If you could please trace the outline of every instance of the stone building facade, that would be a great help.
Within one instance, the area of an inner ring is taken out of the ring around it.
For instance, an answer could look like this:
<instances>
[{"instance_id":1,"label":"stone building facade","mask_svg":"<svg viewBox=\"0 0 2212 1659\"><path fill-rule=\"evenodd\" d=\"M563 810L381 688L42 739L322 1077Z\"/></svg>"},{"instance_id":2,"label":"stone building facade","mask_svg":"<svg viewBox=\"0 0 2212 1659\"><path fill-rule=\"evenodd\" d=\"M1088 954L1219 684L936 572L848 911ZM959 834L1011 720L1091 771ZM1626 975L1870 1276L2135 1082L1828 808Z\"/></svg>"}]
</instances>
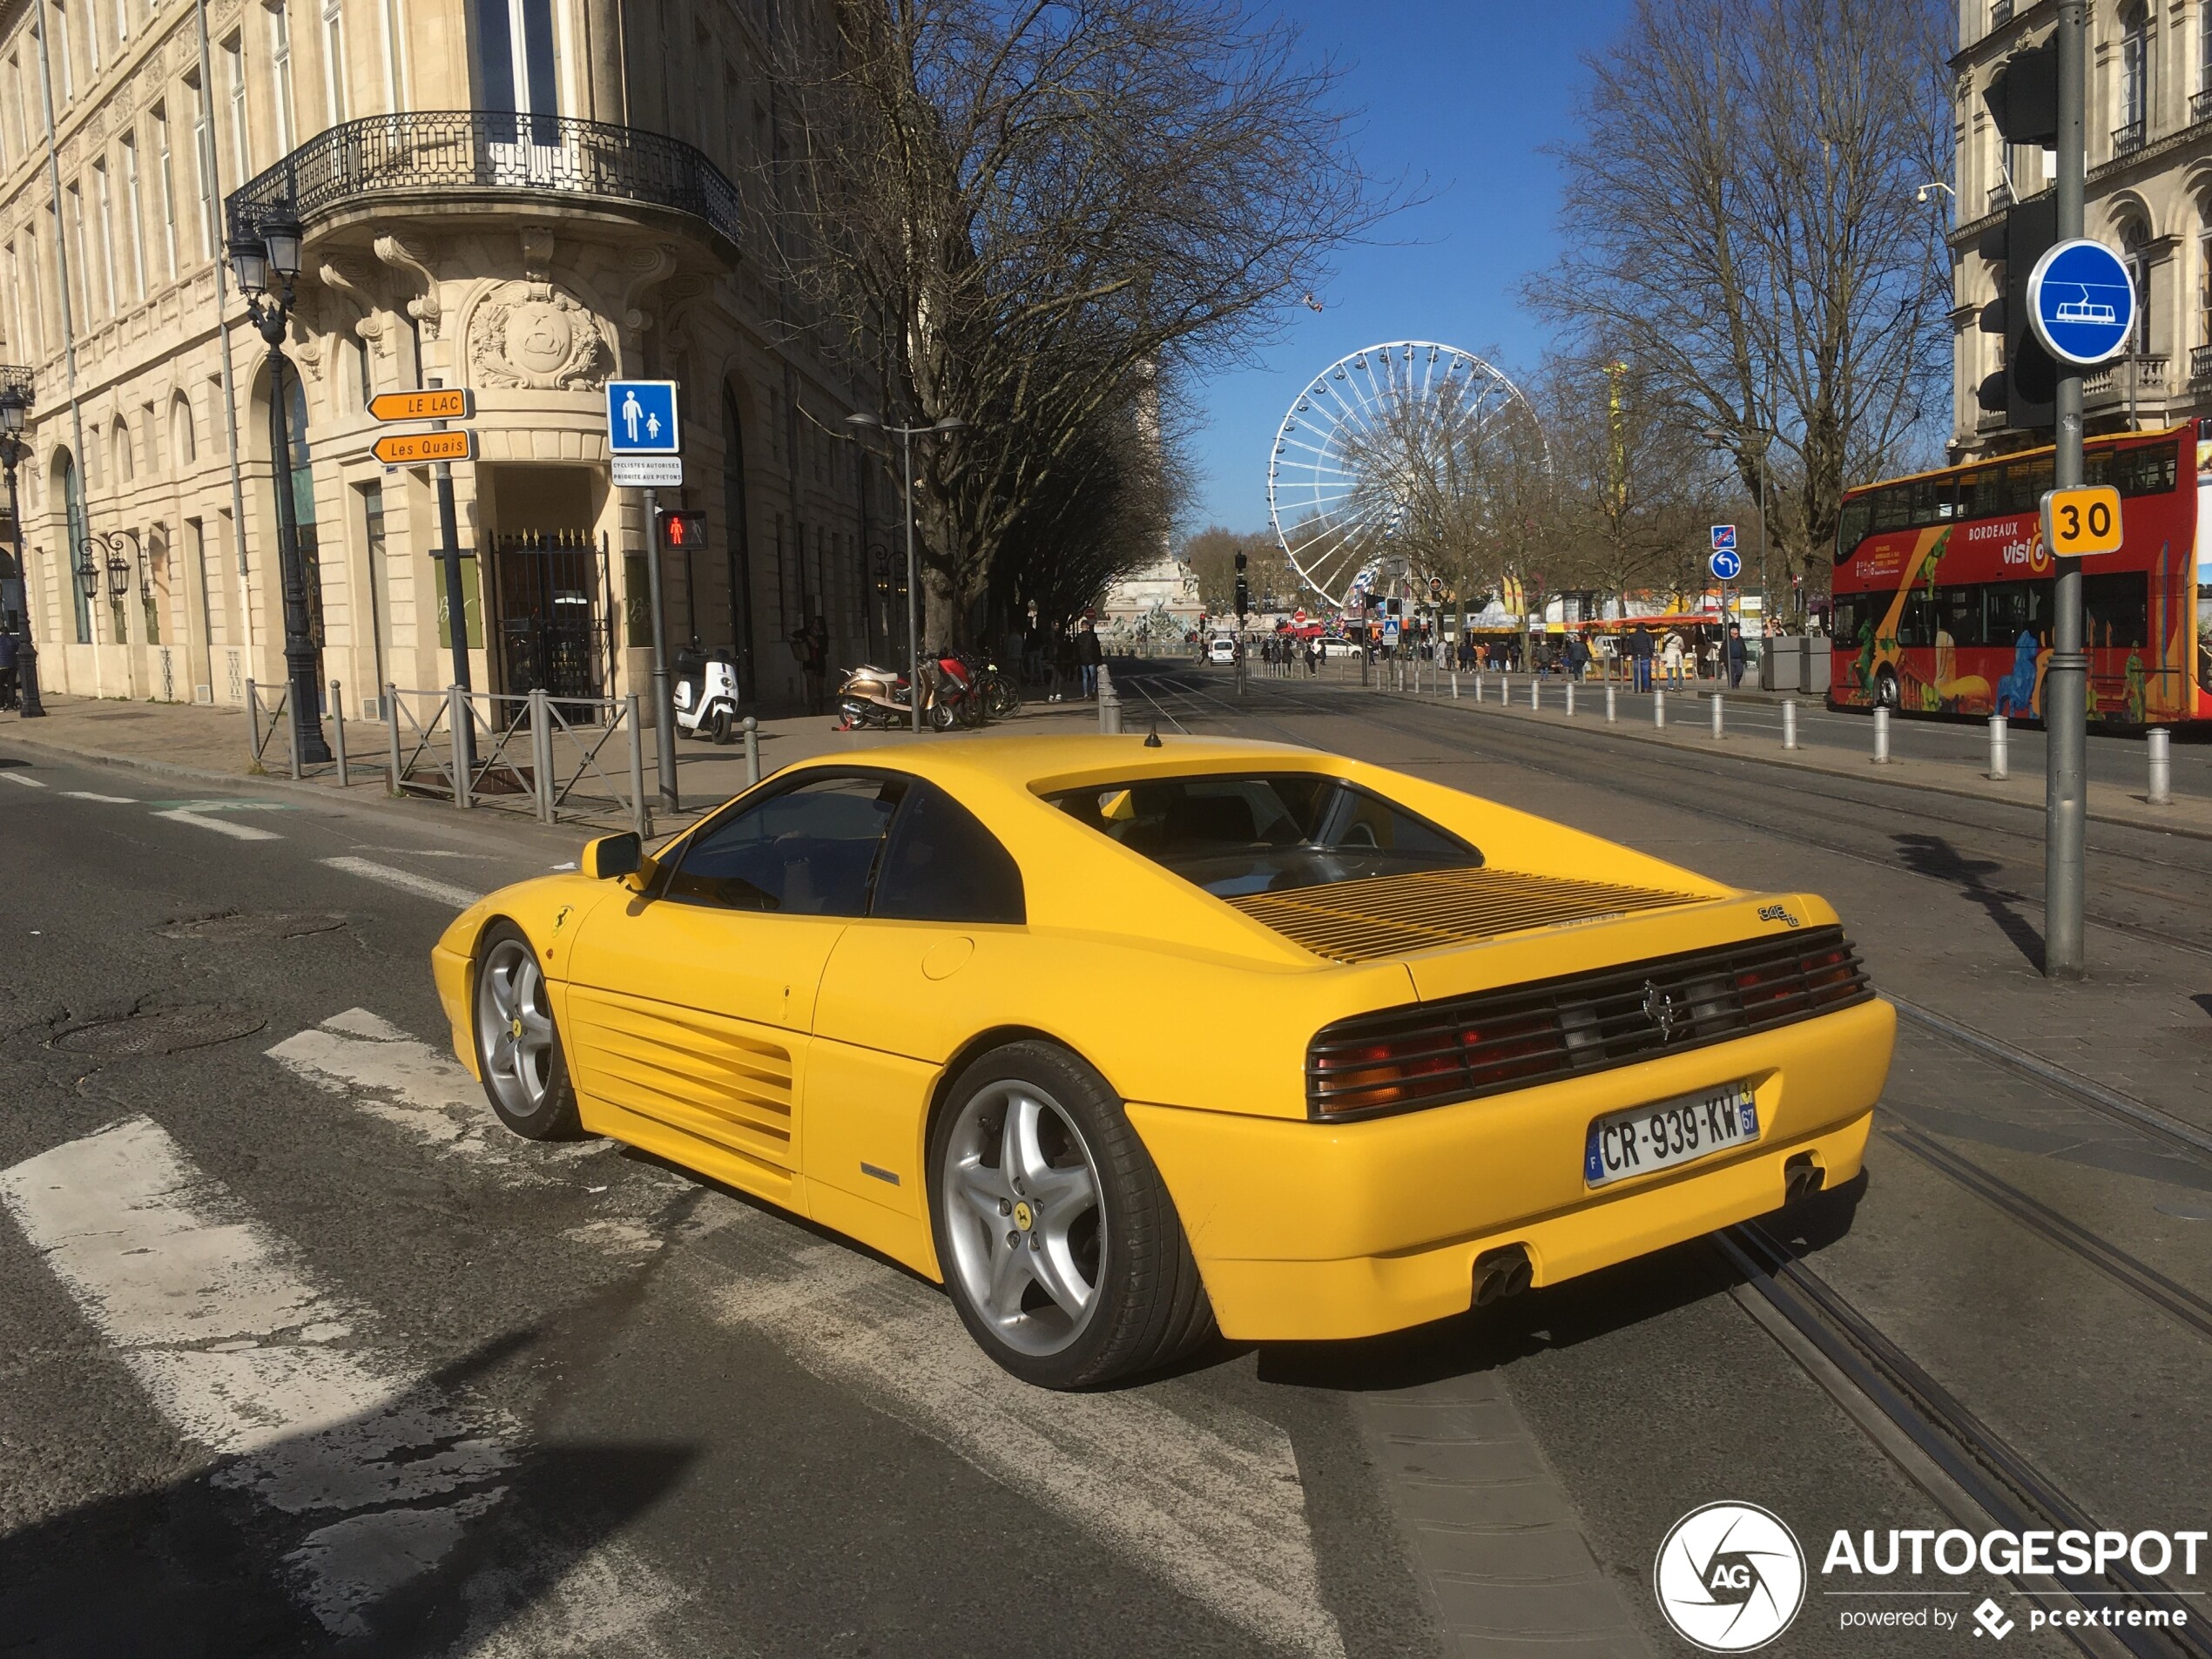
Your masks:
<instances>
[{"instance_id":1,"label":"stone building facade","mask_svg":"<svg viewBox=\"0 0 2212 1659\"><path fill-rule=\"evenodd\" d=\"M733 649L746 693L765 714L796 711L807 694L792 636L819 615L835 664L904 651L882 548L897 510L888 476L844 425L859 394L813 352L760 246L783 232L772 184L779 133L773 31L804 24L776 0L4 0L0 25L0 361L26 369L36 393L20 482L30 614L45 686L69 692L239 704L247 681L284 678L273 474L287 473L309 557L322 683L338 680L349 718L377 711L378 687L442 688L452 676L432 472L377 462L371 396L438 385L474 391L476 459L453 467L475 687L610 696L646 690L651 622L641 492L611 487L604 448L604 383L612 374L679 381L686 481L660 502L705 513L705 549L662 554L667 638ZM288 346L292 454L273 469L266 352L218 260L230 235L287 213L306 232Z\"/></svg>"},{"instance_id":2,"label":"stone building facade","mask_svg":"<svg viewBox=\"0 0 2212 1659\"><path fill-rule=\"evenodd\" d=\"M2136 277L2140 321L2130 354L2084 378L2084 415L2089 433L2162 427L2212 410L2212 5L2206 0L2089 0L2087 53L2086 233L2121 251ZM1977 390L2002 364L2002 339L1979 327L1981 310L1999 295L2003 267L1978 252L1984 233L2001 225L2005 207L2051 188L2050 157L2041 150L2006 145L1989 118L1983 91L2011 51L2049 38L2056 1L1959 0L1959 50L1953 60L1958 221L1951 237L1956 271L1953 457L1962 458L2026 444L2025 435L2006 432L2003 411L1981 408Z\"/></svg>"}]
</instances>

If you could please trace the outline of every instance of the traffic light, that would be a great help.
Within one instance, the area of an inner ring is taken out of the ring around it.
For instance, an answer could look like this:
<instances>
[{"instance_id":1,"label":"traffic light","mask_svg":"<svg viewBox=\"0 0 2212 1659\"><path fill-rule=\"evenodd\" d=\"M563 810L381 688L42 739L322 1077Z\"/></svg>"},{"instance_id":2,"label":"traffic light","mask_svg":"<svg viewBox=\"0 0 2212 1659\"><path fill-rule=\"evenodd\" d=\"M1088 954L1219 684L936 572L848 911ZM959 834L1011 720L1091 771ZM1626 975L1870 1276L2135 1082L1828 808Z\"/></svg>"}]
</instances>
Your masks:
<instances>
[{"instance_id":1,"label":"traffic light","mask_svg":"<svg viewBox=\"0 0 2212 1659\"><path fill-rule=\"evenodd\" d=\"M707 530L705 513L693 510L663 509L657 515L663 544L670 549L688 550L704 549L707 543Z\"/></svg>"},{"instance_id":2,"label":"traffic light","mask_svg":"<svg viewBox=\"0 0 2212 1659\"><path fill-rule=\"evenodd\" d=\"M1979 323L1981 332L2000 335L2004 341L2003 367L1984 379L1977 388L1977 402L1985 410L2004 412L2007 427L2026 431L2054 427L2057 367L2030 329L2027 292L2027 278L2043 253L2056 240L2056 209L2054 192L2009 207L2003 224L1985 233L1979 250L1986 261L2003 264L2003 280L1999 297L1983 308Z\"/></svg>"},{"instance_id":3,"label":"traffic light","mask_svg":"<svg viewBox=\"0 0 2212 1659\"><path fill-rule=\"evenodd\" d=\"M1235 579L1235 608L1241 621L1251 610L1250 597L1246 577L1241 572Z\"/></svg>"},{"instance_id":4,"label":"traffic light","mask_svg":"<svg viewBox=\"0 0 2212 1659\"><path fill-rule=\"evenodd\" d=\"M1234 554L1234 569L1240 576L1247 570L1248 557L1245 552L1239 550Z\"/></svg>"},{"instance_id":5,"label":"traffic light","mask_svg":"<svg viewBox=\"0 0 2212 1659\"><path fill-rule=\"evenodd\" d=\"M2040 47L2015 51L1998 70L1985 90L1983 98L1998 132L2011 145L2047 147L2054 146L2058 127L2058 51L2055 35Z\"/></svg>"}]
</instances>

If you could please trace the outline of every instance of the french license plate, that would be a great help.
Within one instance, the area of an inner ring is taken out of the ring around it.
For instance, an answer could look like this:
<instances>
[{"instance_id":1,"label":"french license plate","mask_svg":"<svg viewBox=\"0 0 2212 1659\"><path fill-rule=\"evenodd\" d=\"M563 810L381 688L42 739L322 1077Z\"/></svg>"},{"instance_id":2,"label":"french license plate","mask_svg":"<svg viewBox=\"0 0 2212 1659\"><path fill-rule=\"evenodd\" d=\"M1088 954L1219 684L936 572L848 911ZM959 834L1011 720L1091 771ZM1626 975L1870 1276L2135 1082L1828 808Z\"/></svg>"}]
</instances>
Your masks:
<instances>
[{"instance_id":1,"label":"french license plate","mask_svg":"<svg viewBox=\"0 0 2212 1659\"><path fill-rule=\"evenodd\" d=\"M1757 1142L1759 1131L1754 1092L1749 1084L1740 1082L1607 1115L1592 1122L1588 1127L1585 1160L1586 1185L1594 1188L1698 1160L1719 1151Z\"/></svg>"}]
</instances>

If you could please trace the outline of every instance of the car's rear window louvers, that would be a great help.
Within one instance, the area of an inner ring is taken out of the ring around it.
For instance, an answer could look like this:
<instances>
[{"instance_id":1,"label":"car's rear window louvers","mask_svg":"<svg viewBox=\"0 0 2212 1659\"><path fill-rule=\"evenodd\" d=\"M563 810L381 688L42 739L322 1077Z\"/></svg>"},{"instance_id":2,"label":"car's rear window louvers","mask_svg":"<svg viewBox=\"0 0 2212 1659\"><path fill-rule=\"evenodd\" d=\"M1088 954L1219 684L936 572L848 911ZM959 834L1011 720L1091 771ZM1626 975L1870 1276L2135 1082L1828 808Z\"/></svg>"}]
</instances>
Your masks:
<instances>
[{"instance_id":1,"label":"car's rear window louvers","mask_svg":"<svg viewBox=\"0 0 2212 1659\"><path fill-rule=\"evenodd\" d=\"M1656 959L1542 982L1356 1016L1324 1027L1309 1045L1306 1092L1311 1116L1332 1121L1445 1104L1642 1061L1775 1028L1865 1001L1874 994L1853 948L1838 928L1826 927Z\"/></svg>"}]
</instances>

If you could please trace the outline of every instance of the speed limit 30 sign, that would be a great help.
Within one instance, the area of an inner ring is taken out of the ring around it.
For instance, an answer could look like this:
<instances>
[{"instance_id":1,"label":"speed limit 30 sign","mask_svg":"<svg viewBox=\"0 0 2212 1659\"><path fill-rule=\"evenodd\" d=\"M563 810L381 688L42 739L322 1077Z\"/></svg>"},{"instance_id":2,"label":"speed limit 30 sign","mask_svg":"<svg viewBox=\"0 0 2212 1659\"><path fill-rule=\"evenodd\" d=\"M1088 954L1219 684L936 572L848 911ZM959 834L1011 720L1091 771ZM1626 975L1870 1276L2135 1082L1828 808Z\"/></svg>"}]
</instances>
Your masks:
<instances>
[{"instance_id":1,"label":"speed limit 30 sign","mask_svg":"<svg viewBox=\"0 0 2212 1659\"><path fill-rule=\"evenodd\" d=\"M2118 489L2110 486L2079 486L2045 492L2041 499L2041 530L2046 547L2056 556L2081 556L2120 551L2122 542L2121 504Z\"/></svg>"}]
</instances>

